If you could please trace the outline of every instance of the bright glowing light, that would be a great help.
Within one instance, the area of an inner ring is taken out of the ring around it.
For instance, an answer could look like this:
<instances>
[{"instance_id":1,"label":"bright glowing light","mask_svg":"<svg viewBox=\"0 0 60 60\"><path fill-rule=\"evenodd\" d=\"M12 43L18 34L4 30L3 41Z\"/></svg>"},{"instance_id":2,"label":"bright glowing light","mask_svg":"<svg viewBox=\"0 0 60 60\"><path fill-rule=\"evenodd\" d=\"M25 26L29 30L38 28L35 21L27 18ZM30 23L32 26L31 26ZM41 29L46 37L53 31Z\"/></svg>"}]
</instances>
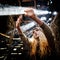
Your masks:
<instances>
[{"instance_id":1,"label":"bright glowing light","mask_svg":"<svg viewBox=\"0 0 60 60\"><path fill-rule=\"evenodd\" d=\"M54 10L53 15L57 15L57 12L55 11Z\"/></svg>"},{"instance_id":2,"label":"bright glowing light","mask_svg":"<svg viewBox=\"0 0 60 60\"><path fill-rule=\"evenodd\" d=\"M49 2L52 4L52 1Z\"/></svg>"},{"instance_id":3,"label":"bright glowing light","mask_svg":"<svg viewBox=\"0 0 60 60\"><path fill-rule=\"evenodd\" d=\"M48 13L51 14L53 12L49 11Z\"/></svg>"},{"instance_id":4,"label":"bright glowing light","mask_svg":"<svg viewBox=\"0 0 60 60\"><path fill-rule=\"evenodd\" d=\"M51 18L49 18L49 21L53 19Z\"/></svg>"},{"instance_id":5,"label":"bright glowing light","mask_svg":"<svg viewBox=\"0 0 60 60\"><path fill-rule=\"evenodd\" d=\"M23 53L18 53L20 55Z\"/></svg>"},{"instance_id":6,"label":"bright glowing light","mask_svg":"<svg viewBox=\"0 0 60 60\"><path fill-rule=\"evenodd\" d=\"M34 13L37 15L49 14L48 13L50 12L46 10L40 10L34 9Z\"/></svg>"},{"instance_id":7,"label":"bright glowing light","mask_svg":"<svg viewBox=\"0 0 60 60\"><path fill-rule=\"evenodd\" d=\"M48 18L45 17L41 17L41 20L46 20Z\"/></svg>"},{"instance_id":8,"label":"bright glowing light","mask_svg":"<svg viewBox=\"0 0 60 60\"><path fill-rule=\"evenodd\" d=\"M23 49L23 47L20 48Z\"/></svg>"},{"instance_id":9,"label":"bright glowing light","mask_svg":"<svg viewBox=\"0 0 60 60\"><path fill-rule=\"evenodd\" d=\"M18 49L14 48L13 50L16 51Z\"/></svg>"}]
</instances>

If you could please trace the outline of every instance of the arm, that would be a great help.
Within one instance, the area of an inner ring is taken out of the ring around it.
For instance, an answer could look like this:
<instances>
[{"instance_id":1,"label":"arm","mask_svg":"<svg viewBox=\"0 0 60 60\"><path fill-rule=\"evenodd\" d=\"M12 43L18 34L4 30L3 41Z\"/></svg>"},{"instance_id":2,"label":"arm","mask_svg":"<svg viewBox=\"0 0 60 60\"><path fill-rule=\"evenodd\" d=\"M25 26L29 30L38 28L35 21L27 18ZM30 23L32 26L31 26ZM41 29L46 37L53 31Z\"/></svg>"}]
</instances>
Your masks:
<instances>
[{"instance_id":1,"label":"arm","mask_svg":"<svg viewBox=\"0 0 60 60\"><path fill-rule=\"evenodd\" d=\"M53 38L52 32L48 25L41 20L39 20L41 19L37 17L34 13L34 12L32 8L30 9L26 9L25 12L26 12L25 15L31 18L37 23L39 24L39 26L43 29L44 33L46 36L49 44L53 51L55 50L55 48L54 37Z\"/></svg>"},{"instance_id":2,"label":"arm","mask_svg":"<svg viewBox=\"0 0 60 60\"><path fill-rule=\"evenodd\" d=\"M52 49L55 50L55 48L54 37L52 33L51 29L47 24L42 21L36 16L35 16L34 20L36 21L43 30L45 35L47 38L49 44Z\"/></svg>"},{"instance_id":3,"label":"arm","mask_svg":"<svg viewBox=\"0 0 60 60\"><path fill-rule=\"evenodd\" d=\"M22 41L28 44L29 42L28 38L26 36L22 31L20 27L20 25L22 21L22 16L23 15L19 16L16 22L16 27L20 36L21 40L24 40Z\"/></svg>"}]
</instances>

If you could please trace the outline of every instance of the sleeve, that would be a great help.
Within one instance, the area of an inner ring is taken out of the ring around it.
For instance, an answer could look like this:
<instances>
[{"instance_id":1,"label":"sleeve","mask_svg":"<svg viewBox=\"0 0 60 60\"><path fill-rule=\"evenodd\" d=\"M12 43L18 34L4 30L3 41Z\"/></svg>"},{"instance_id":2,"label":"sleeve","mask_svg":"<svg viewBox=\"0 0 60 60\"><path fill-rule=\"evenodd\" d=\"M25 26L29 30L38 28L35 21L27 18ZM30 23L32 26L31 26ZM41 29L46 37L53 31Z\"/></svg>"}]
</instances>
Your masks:
<instances>
[{"instance_id":1,"label":"sleeve","mask_svg":"<svg viewBox=\"0 0 60 60\"><path fill-rule=\"evenodd\" d=\"M49 44L53 51L55 51L55 47L54 38L51 28L45 23L43 23L42 26L39 26L42 28L47 39Z\"/></svg>"},{"instance_id":2,"label":"sleeve","mask_svg":"<svg viewBox=\"0 0 60 60\"><path fill-rule=\"evenodd\" d=\"M20 33L22 34L19 34L19 36L24 43L28 44L29 43L29 39L24 33Z\"/></svg>"}]
</instances>

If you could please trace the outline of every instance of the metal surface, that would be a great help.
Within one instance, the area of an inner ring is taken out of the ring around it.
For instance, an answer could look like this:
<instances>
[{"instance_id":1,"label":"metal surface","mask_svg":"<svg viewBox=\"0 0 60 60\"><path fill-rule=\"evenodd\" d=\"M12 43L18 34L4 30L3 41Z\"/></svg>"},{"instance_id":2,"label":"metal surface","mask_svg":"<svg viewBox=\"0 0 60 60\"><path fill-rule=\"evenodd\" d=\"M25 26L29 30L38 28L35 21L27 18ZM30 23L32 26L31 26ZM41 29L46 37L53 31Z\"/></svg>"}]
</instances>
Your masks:
<instances>
[{"instance_id":1,"label":"metal surface","mask_svg":"<svg viewBox=\"0 0 60 60\"><path fill-rule=\"evenodd\" d=\"M12 6L10 7L5 7L1 8L0 6L0 16L9 15L18 15L26 13L23 11L28 7L20 7ZM41 15L50 13L46 10L41 10L33 9L36 15Z\"/></svg>"}]
</instances>

